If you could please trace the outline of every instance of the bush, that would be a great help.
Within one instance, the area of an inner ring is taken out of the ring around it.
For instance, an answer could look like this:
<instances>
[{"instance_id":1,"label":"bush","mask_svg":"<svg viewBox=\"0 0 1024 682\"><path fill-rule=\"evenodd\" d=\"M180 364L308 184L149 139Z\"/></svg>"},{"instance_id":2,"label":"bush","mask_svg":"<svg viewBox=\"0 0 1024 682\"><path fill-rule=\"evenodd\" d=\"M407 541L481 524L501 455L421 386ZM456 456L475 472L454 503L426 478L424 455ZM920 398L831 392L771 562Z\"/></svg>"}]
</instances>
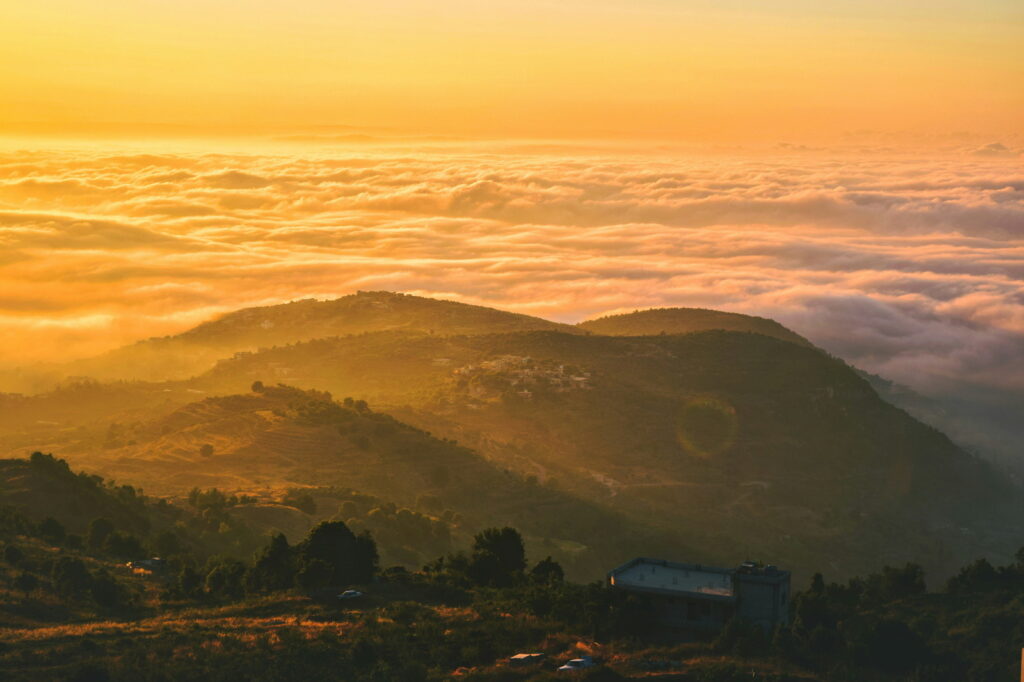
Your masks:
<instances>
[{"instance_id":1,"label":"bush","mask_svg":"<svg viewBox=\"0 0 1024 682\"><path fill-rule=\"evenodd\" d=\"M14 587L26 596L35 590L39 587L39 580L35 575L27 572L22 572L14 579Z\"/></svg>"},{"instance_id":2,"label":"bush","mask_svg":"<svg viewBox=\"0 0 1024 682\"><path fill-rule=\"evenodd\" d=\"M106 609L110 609L116 607L120 602L120 587L116 580L107 572L103 571L93 576L92 583L90 588L93 599L99 607Z\"/></svg>"},{"instance_id":3,"label":"bush","mask_svg":"<svg viewBox=\"0 0 1024 682\"><path fill-rule=\"evenodd\" d=\"M309 579L315 578L319 580L322 567L314 567L313 562L318 560L326 564L330 570L329 584L340 586L344 585L369 583L377 570L379 560L375 543L367 532L357 536L341 521L321 522L298 547L299 563Z\"/></svg>"},{"instance_id":4,"label":"bush","mask_svg":"<svg viewBox=\"0 0 1024 682\"><path fill-rule=\"evenodd\" d=\"M728 622L714 642L714 646L717 651L744 657L756 656L766 652L768 643L765 631L757 625L738 617L733 617Z\"/></svg>"},{"instance_id":5,"label":"bush","mask_svg":"<svg viewBox=\"0 0 1024 682\"><path fill-rule=\"evenodd\" d=\"M37 531L40 537L53 543L59 543L64 540L66 533L64 527L58 521L51 517L46 517L39 525Z\"/></svg>"},{"instance_id":6,"label":"bush","mask_svg":"<svg viewBox=\"0 0 1024 682\"><path fill-rule=\"evenodd\" d=\"M104 543L104 548L105 552L115 557L128 559L144 557L146 552L139 539L134 536L118 531L113 531L106 539Z\"/></svg>"},{"instance_id":7,"label":"bush","mask_svg":"<svg viewBox=\"0 0 1024 682\"><path fill-rule=\"evenodd\" d=\"M84 564L80 559L69 557L62 557L54 564L52 575L54 586L57 592L63 599L76 601L80 600L87 594L91 586L92 580L90 573Z\"/></svg>"},{"instance_id":8,"label":"bush","mask_svg":"<svg viewBox=\"0 0 1024 682\"><path fill-rule=\"evenodd\" d=\"M5 562L13 566L18 566L24 558L24 554L20 548L12 544L8 544L5 548L3 554Z\"/></svg>"},{"instance_id":9,"label":"bush","mask_svg":"<svg viewBox=\"0 0 1024 682\"><path fill-rule=\"evenodd\" d=\"M216 599L223 600L237 600L242 598L244 594L244 579L247 567L240 561L230 558L214 558L208 563L206 572L205 585L207 594Z\"/></svg>"},{"instance_id":10,"label":"bush","mask_svg":"<svg viewBox=\"0 0 1024 682\"><path fill-rule=\"evenodd\" d=\"M88 528L86 539L88 546L95 549L99 549L103 547L107 539L115 530L113 523L105 518L96 518L91 521Z\"/></svg>"}]
</instances>

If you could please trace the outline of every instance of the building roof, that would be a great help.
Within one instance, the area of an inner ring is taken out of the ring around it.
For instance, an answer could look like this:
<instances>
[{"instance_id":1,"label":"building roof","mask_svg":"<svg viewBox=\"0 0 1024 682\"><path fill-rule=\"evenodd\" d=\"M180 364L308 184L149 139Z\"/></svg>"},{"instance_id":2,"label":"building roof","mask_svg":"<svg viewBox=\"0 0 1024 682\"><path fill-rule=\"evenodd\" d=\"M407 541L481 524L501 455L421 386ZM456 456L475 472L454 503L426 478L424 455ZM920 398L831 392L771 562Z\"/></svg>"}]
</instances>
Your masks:
<instances>
[{"instance_id":1,"label":"building roof","mask_svg":"<svg viewBox=\"0 0 1024 682\"><path fill-rule=\"evenodd\" d=\"M617 587L662 594L719 600L736 600L734 576L740 575L743 581L772 582L788 579L789 573L772 566L762 567L747 561L734 569L730 569L694 564L679 563L658 559L639 557L615 569L608 574L610 584Z\"/></svg>"},{"instance_id":2,"label":"building roof","mask_svg":"<svg viewBox=\"0 0 1024 682\"><path fill-rule=\"evenodd\" d=\"M734 600L732 570L692 564L679 563L641 557L633 560L611 571L608 576L611 584L615 586L662 593Z\"/></svg>"}]
</instances>

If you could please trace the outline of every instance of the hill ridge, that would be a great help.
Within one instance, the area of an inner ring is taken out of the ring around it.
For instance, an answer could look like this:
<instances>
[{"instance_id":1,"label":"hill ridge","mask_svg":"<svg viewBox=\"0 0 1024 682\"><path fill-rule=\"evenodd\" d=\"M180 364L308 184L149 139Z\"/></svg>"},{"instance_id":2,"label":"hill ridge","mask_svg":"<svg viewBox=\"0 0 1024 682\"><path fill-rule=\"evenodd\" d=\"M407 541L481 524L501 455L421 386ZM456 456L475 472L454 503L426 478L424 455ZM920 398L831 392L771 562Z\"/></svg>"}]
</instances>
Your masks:
<instances>
[{"instance_id":1,"label":"hill ridge","mask_svg":"<svg viewBox=\"0 0 1024 682\"><path fill-rule=\"evenodd\" d=\"M698 307L659 307L657 308L640 309L627 313L613 313L578 322L577 327L591 333L618 336L645 336L665 334L684 334L717 329L725 331L744 331L769 336L801 345L814 347L808 340L771 318Z\"/></svg>"}]
</instances>

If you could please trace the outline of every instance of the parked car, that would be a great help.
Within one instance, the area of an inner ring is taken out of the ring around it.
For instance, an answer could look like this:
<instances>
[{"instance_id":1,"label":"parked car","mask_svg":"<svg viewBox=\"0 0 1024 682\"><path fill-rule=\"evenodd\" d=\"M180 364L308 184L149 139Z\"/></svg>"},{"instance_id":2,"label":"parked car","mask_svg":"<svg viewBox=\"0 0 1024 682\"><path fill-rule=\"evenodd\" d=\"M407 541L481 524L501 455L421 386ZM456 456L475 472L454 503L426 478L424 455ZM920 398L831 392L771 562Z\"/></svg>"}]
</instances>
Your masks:
<instances>
[{"instance_id":1,"label":"parked car","mask_svg":"<svg viewBox=\"0 0 1024 682\"><path fill-rule=\"evenodd\" d=\"M587 656L582 656L584 657L569 660L567 663L559 667L557 671L576 671L592 667L595 664L591 657Z\"/></svg>"},{"instance_id":2,"label":"parked car","mask_svg":"<svg viewBox=\"0 0 1024 682\"><path fill-rule=\"evenodd\" d=\"M349 600L358 598L363 596L365 594L361 591L349 589L351 590L346 590L338 595L338 599L345 600Z\"/></svg>"}]
</instances>

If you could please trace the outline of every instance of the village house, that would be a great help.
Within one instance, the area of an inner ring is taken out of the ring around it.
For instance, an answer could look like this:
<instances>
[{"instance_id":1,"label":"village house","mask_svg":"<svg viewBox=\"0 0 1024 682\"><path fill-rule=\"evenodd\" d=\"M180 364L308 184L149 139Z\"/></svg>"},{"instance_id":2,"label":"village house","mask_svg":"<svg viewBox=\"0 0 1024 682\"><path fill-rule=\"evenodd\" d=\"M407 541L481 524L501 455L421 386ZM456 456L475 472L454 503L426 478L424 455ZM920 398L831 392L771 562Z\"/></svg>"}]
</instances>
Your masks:
<instances>
[{"instance_id":1,"label":"village house","mask_svg":"<svg viewBox=\"0 0 1024 682\"><path fill-rule=\"evenodd\" d=\"M613 588L634 594L648 607L659 622L670 627L710 631L721 629L732 617L737 616L762 627L767 631L789 621L790 572L746 561L735 569L729 569L646 558L636 558L608 573L608 581Z\"/></svg>"}]
</instances>

